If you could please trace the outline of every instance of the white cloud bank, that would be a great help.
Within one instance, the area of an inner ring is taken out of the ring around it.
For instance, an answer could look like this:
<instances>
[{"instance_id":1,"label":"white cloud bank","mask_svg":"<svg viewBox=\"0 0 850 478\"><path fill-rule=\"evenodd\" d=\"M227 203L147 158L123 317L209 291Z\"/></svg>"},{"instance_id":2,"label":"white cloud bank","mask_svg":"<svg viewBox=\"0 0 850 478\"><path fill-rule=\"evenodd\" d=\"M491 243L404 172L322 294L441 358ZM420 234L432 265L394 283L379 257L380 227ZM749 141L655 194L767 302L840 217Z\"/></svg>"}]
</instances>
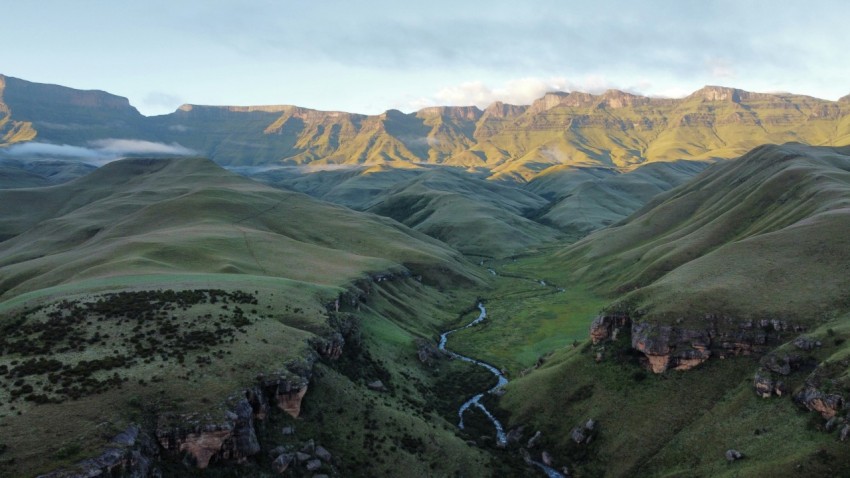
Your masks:
<instances>
[{"instance_id":1,"label":"white cloud bank","mask_svg":"<svg viewBox=\"0 0 850 478\"><path fill-rule=\"evenodd\" d=\"M499 86L492 86L482 81L472 81L442 88L430 97L422 97L409 102L408 107L414 109L437 105L460 106L473 105L484 108L497 101L518 105L528 105L548 92L559 91L579 91L597 94L609 89L618 89L638 94L651 86L648 82L641 82L635 85L625 87L614 83L601 76L589 76L579 81L573 81L563 77L527 77L507 81Z\"/></svg>"},{"instance_id":2,"label":"white cloud bank","mask_svg":"<svg viewBox=\"0 0 850 478\"><path fill-rule=\"evenodd\" d=\"M169 144L133 139L124 139L108 138L110 139L95 140L88 143L90 147L34 142L15 144L6 148L0 148L0 156L15 158L24 158L28 157L78 159L85 162L97 165L104 164L124 156L150 155L159 156L185 156L198 154L197 152L176 143Z\"/></svg>"}]
</instances>

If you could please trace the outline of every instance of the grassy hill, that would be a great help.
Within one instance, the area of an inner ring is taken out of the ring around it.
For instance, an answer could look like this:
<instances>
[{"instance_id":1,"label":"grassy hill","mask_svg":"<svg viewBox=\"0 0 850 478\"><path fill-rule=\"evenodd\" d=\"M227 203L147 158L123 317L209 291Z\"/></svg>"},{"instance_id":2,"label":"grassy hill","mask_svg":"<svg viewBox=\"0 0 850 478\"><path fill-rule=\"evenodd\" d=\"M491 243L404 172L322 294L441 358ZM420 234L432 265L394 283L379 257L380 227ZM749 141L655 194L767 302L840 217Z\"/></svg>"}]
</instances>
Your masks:
<instances>
[{"instance_id":1,"label":"grassy hill","mask_svg":"<svg viewBox=\"0 0 850 478\"><path fill-rule=\"evenodd\" d=\"M600 313L608 321L594 322L597 345L564 337L560 343L537 349L540 359L533 363L521 348L489 351L490 360L502 355L529 369L510 384L499 404L512 426L526 425L526 440L533 429L543 432L535 453L546 450L578 476L842 476L850 472L850 464L838 432L847 421L842 399L850 394L847 339L850 307L846 296L850 246L846 239L850 183L850 152L845 148L815 148L798 144L760 146L738 160L714 164L691 181L661 195L621 223L595 233L570 246L530 256L496 269L503 273L527 274L570 291L570 297L539 291L532 302L537 314L511 314L524 319L513 328L536 323L529 333L547 325L542 313L570 328L581 318L575 313L602 296L610 300ZM468 349L483 354L512 329L509 319L504 326L495 321L477 335L470 335ZM528 299L503 293L491 305L492 316L518 311ZM590 417L597 422L589 444L571 438ZM731 448L743 452L745 459L730 464L723 455ZM837 397L837 409L816 405L828 397Z\"/></svg>"},{"instance_id":2,"label":"grassy hill","mask_svg":"<svg viewBox=\"0 0 850 478\"><path fill-rule=\"evenodd\" d=\"M454 167L427 165L400 168L393 165L346 167L314 172L307 168L285 168L254 172L250 169L243 170L253 177L278 187L297 190L328 201L390 217L451 245L465 253L490 257L504 257L554 240L565 232L572 238L579 238L622 219L641 207L654 196L686 181L709 165L704 162L681 161L650 164L625 173L609 168L575 167L566 166L548 172L523 185L508 181L487 181L485 175Z\"/></svg>"},{"instance_id":3,"label":"grassy hill","mask_svg":"<svg viewBox=\"0 0 850 478\"><path fill-rule=\"evenodd\" d=\"M94 166L76 161L37 160L33 161L0 160L0 189L10 189L47 186L66 182L89 173L96 168Z\"/></svg>"},{"instance_id":4,"label":"grassy hill","mask_svg":"<svg viewBox=\"0 0 850 478\"><path fill-rule=\"evenodd\" d=\"M709 165L705 162L687 161L649 163L623 174L609 169L566 167L547 172L535 178L524 187L553 198L552 203L538 215L538 220L568 233L573 237L580 238L598 229L618 222L640 208L655 196L686 182Z\"/></svg>"},{"instance_id":5,"label":"grassy hill","mask_svg":"<svg viewBox=\"0 0 850 478\"><path fill-rule=\"evenodd\" d=\"M0 364L1 476L43 473L100 454L111 439L135 422L149 439L159 440L159 458L167 476L186 476L210 460L208 473L224 474L250 444L228 441L209 456L193 447L217 442L205 433L242 427L232 417L243 397L270 394L301 410L301 420L260 408L253 412L262 454L247 465L246 474L269 472L272 462L264 457L275 446L301 446L311 438L337 455L336 465L326 464L323 471L354 476L390 475L399 465L419 473L451 474L467 468L487 470L494 465L492 455L466 445L454 426L453 399L434 393L436 381L472 372L469 364L447 365L442 371L425 368L416 356L416 341L433 336L474 301L473 289L482 284L481 273L452 248L389 219L319 201L302 194L274 189L226 171L205 158L135 159L113 162L84 177L53 187L3 190L1 202L11 206L0 222L0 301ZM164 436L175 436L180 449L168 449ZM383 392L366 386L379 378L387 385ZM381 460L360 464L362 457L381 452ZM295 436L280 434L283 426L296 426Z\"/></svg>"},{"instance_id":6,"label":"grassy hill","mask_svg":"<svg viewBox=\"0 0 850 478\"><path fill-rule=\"evenodd\" d=\"M759 147L733 163L715 164L694 180L654 199L622 224L590 236L561 253L562 264L575 266L573 275L611 293L631 292L630 298L650 318L697 317L705 313L718 313L795 317L816 316L819 311L833 308L840 302L842 284L838 271L846 265L846 244L840 231L846 224L845 210L850 192L847 173L850 167L846 149L813 148L797 144Z\"/></svg>"}]
</instances>

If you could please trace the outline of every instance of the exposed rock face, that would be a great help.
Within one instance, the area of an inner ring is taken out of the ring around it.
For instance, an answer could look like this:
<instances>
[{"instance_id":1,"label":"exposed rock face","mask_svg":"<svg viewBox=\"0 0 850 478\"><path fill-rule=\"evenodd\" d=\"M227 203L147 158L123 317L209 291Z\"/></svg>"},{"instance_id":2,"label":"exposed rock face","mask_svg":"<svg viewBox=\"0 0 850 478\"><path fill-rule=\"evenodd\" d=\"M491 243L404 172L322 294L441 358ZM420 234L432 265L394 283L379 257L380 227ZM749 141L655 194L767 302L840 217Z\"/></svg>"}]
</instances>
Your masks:
<instances>
[{"instance_id":1,"label":"exposed rock face","mask_svg":"<svg viewBox=\"0 0 850 478\"><path fill-rule=\"evenodd\" d=\"M204 470L212 460L240 461L259 452L260 448L254 425L254 411L247 397L237 401L231 410L226 410L223 420L213 421L209 416L199 417L188 416L178 417L178 425L171 425L175 417L164 417L157 429L157 437L163 449L173 454L186 454L191 456L197 467Z\"/></svg>"},{"instance_id":2,"label":"exposed rock face","mask_svg":"<svg viewBox=\"0 0 850 478\"><path fill-rule=\"evenodd\" d=\"M342 334L338 332L334 332L329 336L322 339L316 340L312 343L315 349L322 357L332 360L336 360L342 355L345 342L345 340Z\"/></svg>"},{"instance_id":3,"label":"exposed rock face","mask_svg":"<svg viewBox=\"0 0 850 478\"><path fill-rule=\"evenodd\" d=\"M786 354L781 355L773 354L766 355L761 361L762 365L766 370L786 376L790 374L792 370L799 368L803 358L795 354Z\"/></svg>"},{"instance_id":4,"label":"exposed rock face","mask_svg":"<svg viewBox=\"0 0 850 478\"><path fill-rule=\"evenodd\" d=\"M798 349L806 351L810 351L817 347L819 347L823 344L821 342L811 338L803 336L800 336L793 341L793 343Z\"/></svg>"},{"instance_id":5,"label":"exposed rock face","mask_svg":"<svg viewBox=\"0 0 850 478\"><path fill-rule=\"evenodd\" d=\"M278 408L290 415L291 417L296 418L300 415L302 400L307 391L307 385L305 384L300 388L281 391L279 388L276 394Z\"/></svg>"},{"instance_id":6,"label":"exposed rock face","mask_svg":"<svg viewBox=\"0 0 850 478\"><path fill-rule=\"evenodd\" d=\"M841 395L829 393L825 393L808 383L805 388L795 395L794 399L800 404L810 410L819 412L823 418L829 419L833 417L844 407L845 401Z\"/></svg>"},{"instance_id":7,"label":"exposed rock face","mask_svg":"<svg viewBox=\"0 0 850 478\"><path fill-rule=\"evenodd\" d=\"M447 356L445 352L439 349L435 343L422 339L418 339L416 343L417 347L417 356L421 363L429 366L433 365L434 361Z\"/></svg>"},{"instance_id":8,"label":"exposed rock face","mask_svg":"<svg viewBox=\"0 0 850 478\"><path fill-rule=\"evenodd\" d=\"M681 328L664 325L659 326L646 322L632 324L632 347L645 354L650 369L655 373L661 373L670 368L681 370L687 370L707 360L711 355L709 348L711 341L710 335L706 331Z\"/></svg>"},{"instance_id":9,"label":"exposed rock face","mask_svg":"<svg viewBox=\"0 0 850 478\"><path fill-rule=\"evenodd\" d=\"M135 425L131 425L123 432L114 437L112 441L100 456L82 461L76 464L73 470L60 470L38 477L42 478L85 478L103 476L124 476L134 478L156 478L161 477L161 472L155 464L155 460L158 456L158 449L155 442Z\"/></svg>"},{"instance_id":10,"label":"exposed rock face","mask_svg":"<svg viewBox=\"0 0 850 478\"><path fill-rule=\"evenodd\" d=\"M706 361L713 355L724 357L728 355L745 355L764 351L768 344L780 341L782 334L788 332L800 332L805 328L792 325L780 320L738 321L732 318L713 315L708 315L702 320L703 328L689 328L670 325L658 325L648 322L633 322L631 327L633 348L645 354L648 366L654 373L661 373L669 369L687 370Z\"/></svg>"},{"instance_id":11,"label":"exposed rock face","mask_svg":"<svg viewBox=\"0 0 850 478\"><path fill-rule=\"evenodd\" d=\"M596 317L591 324L590 329L590 335L592 343L596 344L614 337L614 331L631 323L629 316L625 314L605 314Z\"/></svg>"},{"instance_id":12,"label":"exposed rock face","mask_svg":"<svg viewBox=\"0 0 850 478\"><path fill-rule=\"evenodd\" d=\"M191 456L197 467L204 470L212 461L233 461L240 462L260 452L260 447L255 428L255 420L265 420L269 412L269 398L273 399L280 409L294 417L300 413L301 401L307 390L308 379L300 376L286 378L282 374L268 378L262 376L258 378L259 384L244 391L243 395L234 399L221 418L217 419L208 415L161 416L156 433L160 445L166 452L173 455L184 454Z\"/></svg>"},{"instance_id":13,"label":"exposed rock face","mask_svg":"<svg viewBox=\"0 0 850 478\"><path fill-rule=\"evenodd\" d=\"M275 472L279 474L283 474L287 470L289 466L294 460L294 455L286 453L283 453L276 457L272 464L272 467Z\"/></svg>"},{"instance_id":14,"label":"exposed rock face","mask_svg":"<svg viewBox=\"0 0 850 478\"><path fill-rule=\"evenodd\" d=\"M774 382L770 375L762 374L757 372L754 379L754 388L757 394L763 398L767 398L771 397L774 392Z\"/></svg>"}]
</instances>

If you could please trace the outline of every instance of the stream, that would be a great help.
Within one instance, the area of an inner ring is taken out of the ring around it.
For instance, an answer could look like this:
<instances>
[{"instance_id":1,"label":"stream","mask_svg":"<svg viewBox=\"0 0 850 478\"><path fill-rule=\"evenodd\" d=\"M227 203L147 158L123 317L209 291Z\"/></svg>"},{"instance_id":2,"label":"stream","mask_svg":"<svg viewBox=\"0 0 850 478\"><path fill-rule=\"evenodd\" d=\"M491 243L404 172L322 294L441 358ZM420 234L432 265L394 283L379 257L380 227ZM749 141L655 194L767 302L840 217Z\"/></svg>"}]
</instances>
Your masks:
<instances>
[{"instance_id":1,"label":"stream","mask_svg":"<svg viewBox=\"0 0 850 478\"><path fill-rule=\"evenodd\" d=\"M473 327L486 319L487 315L486 310L481 302L477 306L480 312L477 318L465 326L443 332L440 336L439 349L448 353L453 357L485 368L498 378L498 383L493 387L472 397L462 404L458 412L459 420L458 427L464 430L464 414L470 407L474 406L480 409L494 425L496 431L497 443L501 448L507 445L507 437L502 424L486 407L481 401L485 393L491 393L498 390L508 383L508 380L500 370L494 366L482 361L456 353L446 348L448 336L458 331ZM550 478L564 478L564 475L552 468L540 462L533 460L527 460L532 464L540 468Z\"/></svg>"}]
</instances>

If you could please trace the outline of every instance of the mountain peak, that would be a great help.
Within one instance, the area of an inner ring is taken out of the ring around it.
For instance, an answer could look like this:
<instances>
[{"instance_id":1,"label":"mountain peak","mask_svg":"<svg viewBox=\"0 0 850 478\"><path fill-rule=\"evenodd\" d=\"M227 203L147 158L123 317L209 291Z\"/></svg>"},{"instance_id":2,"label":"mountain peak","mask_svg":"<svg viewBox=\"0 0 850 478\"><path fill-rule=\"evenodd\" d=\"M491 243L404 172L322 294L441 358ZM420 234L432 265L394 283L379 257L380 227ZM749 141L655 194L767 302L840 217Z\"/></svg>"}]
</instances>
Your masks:
<instances>
[{"instance_id":1,"label":"mountain peak","mask_svg":"<svg viewBox=\"0 0 850 478\"><path fill-rule=\"evenodd\" d=\"M417 113L416 116L434 117L441 116L461 120L475 121L482 116L483 112L477 106L434 106L420 109Z\"/></svg>"},{"instance_id":2,"label":"mountain peak","mask_svg":"<svg viewBox=\"0 0 850 478\"><path fill-rule=\"evenodd\" d=\"M488 106L482 114L494 118L503 118L511 116L518 116L528 109L528 106L520 105L507 104L500 101L496 101Z\"/></svg>"},{"instance_id":3,"label":"mountain peak","mask_svg":"<svg viewBox=\"0 0 850 478\"><path fill-rule=\"evenodd\" d=\"M724 101L738 103L744 99L748 99L751 93L735 88L719 86L707 85L691 94L688 98L700 98L705 101Z\"/></svg>"},{"instance_id":4,"label":"mountain peak","mask_svg":"<svg viewBox=\"0 0 850 478\"><path fill-rule=\"evenodd\" d=\"M131 110L137 115L141 116L130 103L126 97L119 96L100 90L81 90L53 84L39 83L32 82L0 74L0 90L3 94L4 101L10 108L17 109L15 103L19 103L28 105L37 102L51 107L62 106L68 106L80 108L123 110Z\"/></svg>"},{"instance_id":5,"label":"mountain peak","mask_svg":"<svg viewBox=\"0 0 850 478\"><path fill-rule=\"evenodd\" d=\"M649 103L650 99L647 97L633 94L619 90L614 89L610 89L601 94L602 104L610 108L616 109L641 105Z\"/></svg>"}]
</instances>

